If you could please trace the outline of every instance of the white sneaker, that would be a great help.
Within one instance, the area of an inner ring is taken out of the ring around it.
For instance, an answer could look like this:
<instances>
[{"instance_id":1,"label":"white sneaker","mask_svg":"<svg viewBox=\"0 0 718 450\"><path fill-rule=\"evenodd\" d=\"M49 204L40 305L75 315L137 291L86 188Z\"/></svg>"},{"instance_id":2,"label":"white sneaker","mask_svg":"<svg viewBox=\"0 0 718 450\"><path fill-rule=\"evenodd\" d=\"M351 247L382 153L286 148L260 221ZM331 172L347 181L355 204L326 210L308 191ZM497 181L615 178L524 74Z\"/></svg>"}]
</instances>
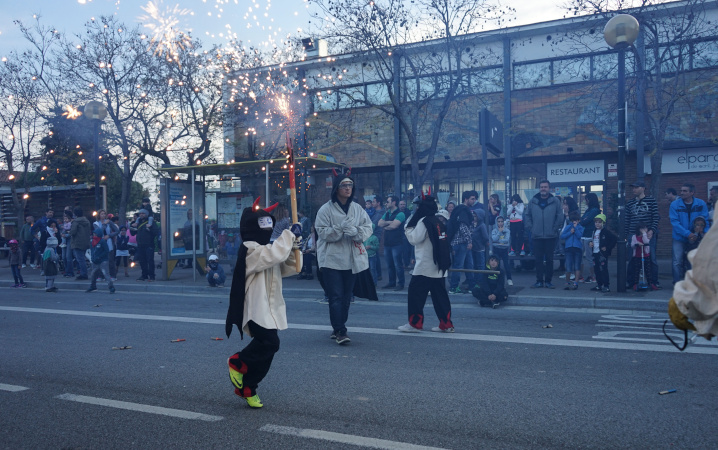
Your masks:
<instances>
[{"instance_id":1,"label":"white sneaker","mask_svg":"<svg viewBox=\"0 0 718 450\"><path fill-rule=\"evenodd\" d=\"M570 278L572 281L575 280L575 274L571 274L571 277Z\"/></svg>"},{"instance_id":2,"label":"white sneaker","mask_svg":"<svg viewBox=\"0 0 718 450\"><path fill-rule=\"evenodd\" d=\"M36 269L37 265L33 264L32 264L29 266L33 269Z\"/></svg>"},{"instance_id":3,"label":"white sneaker","mask_svg":"<svg viewBox=\"0 0 718 450\"><path fill-rule=\"evenodd\" d=\"M510 278L508 281L507 279L507 283L509 286L513 286L513 282Z\"/></svg>"},{"instance_id":4,"label":"white sneaker","mask_svg":"<svg viewBox=\"0 0 718 450\"><path fill-rule=\"evenodd\" d=\"M430 330L433 332L453 333L455 332L454 328L452 327L446 329L442 329L438 327L434 327Z\"/></svg>"},{"instance_id":5,"label":"white sneaker","mask_svg":"<svg viewBox=\"0 0 718 450\"><path fill-rule=\"evenodd\" d=\"M404 332L413 333L417 333L421 331L420 329L414 327L408 323L406 324L398 327L398 330Z\"/></svg>"},{"instance_id":6,"label":"white sneaker","mask_svg":"<svg viewBox=\"0 0 718 450\"><path fill-rule=\"evenodd\" d=\"M21 268L25 268L28 267L24 264L23 263Z\"/></svg>"},{"instance_id":7,"label":"white sneaker","mask_svg":"<svg viewBox=\"0 0 718 450\"><path fill-rule=\"evenodd\" d=\"M566 275L564 274L562 275L560 275L559 278L561 279L565 279L566 277Z\"/></svg>"}]
</instances>

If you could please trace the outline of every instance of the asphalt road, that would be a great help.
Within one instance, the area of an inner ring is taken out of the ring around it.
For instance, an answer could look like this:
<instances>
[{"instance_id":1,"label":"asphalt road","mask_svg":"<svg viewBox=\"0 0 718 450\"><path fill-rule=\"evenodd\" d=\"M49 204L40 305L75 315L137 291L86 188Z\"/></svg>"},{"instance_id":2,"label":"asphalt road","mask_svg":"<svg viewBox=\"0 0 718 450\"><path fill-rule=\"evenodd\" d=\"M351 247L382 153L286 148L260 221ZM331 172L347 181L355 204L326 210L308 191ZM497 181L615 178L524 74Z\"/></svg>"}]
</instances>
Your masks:
<instances>
[{"instance_id":1,"label":"asphalt road","mask_svg":"<svg viewBox=\"0 0 718 450\"><path fill-rule=\"evenodd\" d=\"M234 393L227 375L226 358L247 344L235 332L229 340L223 334L227 301L197 295L108 293L105 288L91 294L71 290L49 295L43 291L0 288L0 448L33 448L407 448L718 448L716 428L718 385L716 378L718 344L699 340L684 354L672 348L659 331L665 315L640 313L575 312L546 308L508 308L492 310L464 304L452 309L457 334L402 334L395 327L406 322L405 303L358 302L351 306L349 325L350 345L339 346L329 339L328 308L312 299L288 299L289 329L280 333L281 348L258 392L266 407L252 411ZM426 328L438 325L430 303L426 307ZM675 393L659 395L660 391L674 389Z\"/></svg>"}]
</instances>

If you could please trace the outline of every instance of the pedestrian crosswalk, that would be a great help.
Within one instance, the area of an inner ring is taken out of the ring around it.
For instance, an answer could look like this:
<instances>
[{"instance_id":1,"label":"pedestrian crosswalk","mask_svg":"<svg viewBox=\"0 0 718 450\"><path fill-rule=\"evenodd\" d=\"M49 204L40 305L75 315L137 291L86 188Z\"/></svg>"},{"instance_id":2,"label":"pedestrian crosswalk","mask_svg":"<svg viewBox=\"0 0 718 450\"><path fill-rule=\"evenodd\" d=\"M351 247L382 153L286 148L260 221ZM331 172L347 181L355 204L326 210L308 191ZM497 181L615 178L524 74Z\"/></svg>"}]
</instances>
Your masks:
<instances>
[{"instance_id":1,"label":"pedestrian crosswalk","mask_svg":"<svg viewBox=\"0 0 718 450\"><path fill-rule=\"evenodd\" d=\"M593 339L632 342L639 342L671 345L662 332L664 323L668 319L667 315L663 316L655 314L637 315L629 315L612 314L601 316L596 326L599 330ZM666 331L675 341L683 341L683 332L677 329L669 322L666 326ZM691 345L708 346L715 346L715 344L703 339L694 339Z\"/></svg>"}]
</instances>

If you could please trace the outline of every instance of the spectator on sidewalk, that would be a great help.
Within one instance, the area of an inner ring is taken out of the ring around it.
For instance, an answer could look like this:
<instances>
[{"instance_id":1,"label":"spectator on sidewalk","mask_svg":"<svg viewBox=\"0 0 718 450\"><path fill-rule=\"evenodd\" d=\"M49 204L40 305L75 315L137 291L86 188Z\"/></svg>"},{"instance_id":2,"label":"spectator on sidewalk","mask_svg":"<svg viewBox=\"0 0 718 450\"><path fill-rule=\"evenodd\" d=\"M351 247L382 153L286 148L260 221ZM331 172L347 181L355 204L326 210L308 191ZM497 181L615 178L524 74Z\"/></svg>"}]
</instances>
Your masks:
<instances>
[{"instance_id":1,"label":"spectator on sidewalk","mask_svg":"<svg viewBox=\"0 0 718 450\"><path fill-rule=\"evenodd\" d=\"M656 287L660 289L658 282L658 266L656 253L659 218L657 200L651 196L646 195L646 184L641 181L637 181L630 185L632 187L634 198L626 204L625 230L622 230L630 243L631 236L636 235L638 231L637 224L642 223L648 226L649 251L650 259L644 263L650 272L650 277ZM637 284L638 280L635 276L636 273L641 273L632 265L639 260L631 259L627 271L627 287L630 288Z\"/></svg>"},{"instance_id":2,"label":"spectator on sidewalk","mask_svg":"<svg viewBox=\"0 0 718 450\"><path fill-rule=\"evenodd\" d=\"M309 236L313 229L312 222L310 218L306 216L305 211L300 209L297 213L298 213L298 221L302 228L302 239L306 240Z\"/></svg>"},{"instance_id":3,"label":"spectator on sidewalk","mask_svg":"<svg viewBox=\"0 0 718 450\"><path fill-rule=\"evenodd\" d=\"M378 237L373 233L364 243L367 252L369 263L370 272L375 286L377 285L378 279L378 273L377 269L378 265L379 257L378 253L380 245ZM374 228L376 227L373 223L372 226Z\"/></svg>"},{"instance_id":4,"label":"spectator on sidewalk","mask_svg":"<svg viewBox=\"0 0 718 450\"><path fill-rule=\"evenodd\" d=\"M615 246L617 238L606 226L606 216L603 214L598 214L594 220L595 230L590 245L592 249L594 260L594 267L597 281L597 285L591 291L610 292L610 281L607 263L608 257L610 257L612 250Z\"/></svg>"},{"instance_id":5,"label":"spectator on sidewalk","mask_svg":"<svg viewBox=\"0 0 718 450\"><path fill-rule=\"evenodd\" d=\"M8 243L10 247L9 256L8 254L9 264L14 280L14 288L22 288L26 287L21 272L21 253L18 241L11 239Z\"/></svg>"},{"instance_id":6,"label":"spectator on sidewalk","mask_svg":"<svg viewBox=\"0 0 718 450\"><path fill-rule=\"evenodd\" d=\"M690 240L695 239L695 234L691 230L694 220L699 217L707 218L707 206L704 201L695 197L695 186L690 183L685 183L681 186L680 193L680 197L671 203L669 211L670 222L673 228L672 234L673 242L672 268L673 282L675 284L683 278L685 270L684 263L684 255L686 246Z\"/></svg>"},{"instance_id":7,"label":"spectator on sidewalk","mask_svg":"<svg viewBox=\"0 0 718 450\"><path fill-rule=\"evenodd\" d=\"M445 209L448 213L450 217L452 213L456 206L456 202L453 201L453 200L449 200L451 201L448 201L446 206Z\"/></svg>"},{"instance_id":8,"label":"spectator on sidewalk","mask_svg":"<svg viewBox=\"0 0 718 450\"><path fill-rule=\"evenodd\" d=\"M58 267L59 256L56 250L57 249L58 241L56 237L52 236L47 238L45 250L42 257L42 269L45 277L46 285L46 292L57 292L58 290L55 286L55 279L59 272Z\"/></svg>"},{"instance_id":9,"label":"spectator on sidewalk","mask_svg":"<svg viewBox=\"0 0 718 450\"><path fill-rule=\"evenodd\" d=\"M636 232L630 238L631 253L632 255L631 260L634 273L632 277L635 281L632 286L633 291L638 291L639 287L638 283L642 272L647 286L650 286L651 290L657 290L655 284L656 280L652 276L652 272L647 265L650 261L650 254L652 250L650 246L650 238L648 234L651 228L645 223L640 221L635 224Z\"/></svg>"},{"instance_id":10,"label":"spectator on sidewalk","mask_svg":"<svg viewBox=\"0 0 718 450\"><path fill-rule=\"evenodd\" d=\"M506 226L505 219L501 216L497 216L495 225L492 230L491 235L492 251L499 259L503 264L503 271L506 277L506 281L509 286L513 286L511 270L511 263L509 259L510 239L510 231Z\"/></svg>"},{"instance_id":11,"label":"spectator on sidewalk","mask_svg":"<svg viewBox=\"0 0 718 450\"><path fill-rule=\"evenodd\" d=\"M115 257L116 251L115 239L119 232L119 228L111 219L105 210L98 210L97 220L93 224L93 230L100 229L102 230L104 236L108 236L107 245L109 254L108 257L108 272L113 281L116 281L116 270Z\"/></svg>"},{"instance_id":12,"label":"spectator on sidewalk","mask_svg":"<svg viewBox=\"0 0 718 450\"><path fill-rule=\"evenodd\" d=\"M507 206L507 214L510 224L511 238L511 245L512 249L508 256L517 256L515 255L520 252L520 256L525 256L526 253L523 247L524 237L524 228L523 217L525 206L521 198L518 194L513 194L511 204Z\"/></svg>"},{"instance_id":13,"label":"spectator on sidewalk","mask_svg":"<svg viewBox=\"0 0 718 450\"><path fill-rule=\"evenodd\" d=\"M193 218L193 213L192 209L188 209L186 213L187 219L184 224L182 230L182 235L185 251L191 254L194 250L198 250L201 248L199 244L200 242L200 225L197 220ZM194 268L194 263L193 256L191 256L185 260L184 269ZM148 224L152 225L154 223L150 221L150 217L148 214Z\"/></svg>"},{"instance_id":14,"label":"spectator on sidewalk","mask_svg":"<svg viewBox=\"0 0 718 450\"><path fill-rule=\"evenodd\" d=\"M668 200L669 204L676 200L678 198L678 194L676 190L673 188L667 188L665 191L665 198Z\"/></svg>"},{"instance_id":15,"label":"spectator on sidewalk","mask_svg":"<svg viewBox=\"0 0 718 450\"><path fill-rule=\"evenodd\" d=\"M103 232L102 228L95 228L93 233L91 257L92 265L92 271L90 277L91 285L86 291L87 293L97 290L96 283L101 274L107 282L110 293L114 293L115 289L112 279L109 273L109 251L108 242L110 237Z\"/></svg>"},{"instance_id":16,"label":"spectator on sidewalk","mask_svg":"<svg viewBox=\"0 0 718 450\"><path fill-rule=\"evenodd\" d=\"M599 200L597 194L590 192L585 195L586 210L581 217L579 224L583 227L583 234L581 238L583 257L581 274L586 274L578 279L584 278L585 283L592 283L596 281L594 270L594 266L592 252L590 245L595 227L594 220L596 216L601 213L601 209Z\"/></svg>"},{"instance_id":17,"label":"spectator on sidewalk","mask_svg":"<svg viewBox=\"0 0 718 450\"><path fill-rule=\"evenodd\" d=\"M122 263L124 269L125 277L129 277L128 266L128 260L130 255L129 248L130 250L129 241L130 237L127 232L127 227L123 226L120 229L120 233L117 237L115 259L115 267L119 268Z\"/></svg>"},{"instance_id":18,"label":"spectator on sidewalk","mask_svg":"<svg viewBox=\"0 0 718 450\"><path fill-rule=\"evenodd\" d=\"M154 253L154 245L158 232L158 227L156 223L150 224L148 218L148 211L144 209L140 209L137 221L131 224L130 234L136 236L137 240L137 252L136 254L140 264L142 272L137 281L146 281L153 282L155 278Z\"/></svg>"},{"instance_id":19,"label":"spectator on sidewalk","mask_svg":"<svg viewBox=\"0 0 718 450\"><path fill-rule=\"evenodd\" d=\"M377 195L372 201L373 214L370 214L370 219L375 226L374 233L377 237L380 243L380 250L383 237L383 228L378 226L378 222L383 216L385 212L383 208L383 198ZM376 261L377 282L382 280L382 261L381 252L379 251Z\"/></svg>"},{"instance_id":20,"label":"spectator on sidewalk","mask_svg":"<svg viewBox=\"0 0 718 450\"><path fill-rule=\"evenodd\" d=\"M73 258L73 253L71 247L71 241L70 232L72 224L72 212L66 209L63 213L63 218L64 222L60 233L62 240L62 259L64 263L64 271L63 276L66 278L74 277Z\"/></svg>"},{"instance_id":21,"label":"spectator on sidewalk","mask_svg":"<svg viewBox=\"0 0 718 450\"><path fill-rule=\"evenodd\" d=\"M223 287L226 280L226 276L224 270L219 263L219 259L217 255L213 254L208 257L208 266L206 269L206 278L208 283L210 287Z\"/></svg>"},{"instance_id":22,"label":"spectator on sidewalk","mask_svg":"<svg viewBox=\"0 0 718 450\"><path fill-rule=\"evenodd\" d=\"M478 299L478 302L481 307L496 307L508 300L508 294L505 287L505 275L500 265L500 260L495 254L489 257L488 263L485 268L492 271L498 271L498 274L487 274L483 279L481 284L472 290L473 296Z\"/></svg>"},{"instance_id":23,"label":"spectator on sidewalk","mask_svg":"<svg viewBox=\"0 0 718 450\"><path fill-rule=\"evenodd\" d=\"M564 228L561 233L560 238L565 241L565 250L566 284L565 290L577 290L581 272L580 271L583 247L582 239L584 228L580 225L581 217L578 211L574 211L570 213L568 218L569 222ZM571 274L576 275L572 284L571 282Z\"/></svg>"},{"instance_id":24,"label":"spectator on sidewalk","mask_svg":"<svg viewBox=\"0 0 718 450\"><path fill-rule=\"evenodd\" d=\"M474 270L473 258L471 253L473 246L471 235L471 226L473 219L471 208L475 203L477 194L473 191L467 191L462 194L463 203L455 208L451 215L447 229L447 236L452 248L452 269L461 269ZM456 294L463 292L460 285L461 273L453 270L449 278L449 282L450 286L449 293ZM473 273L465 273L467 287L467 291L471 289L473 280ZM480 215L477 210L477 218L482 219L485 215Z\"/></svg>"},{"instance_id":25,"label":"spectator on sidewalk","mask_svg":"<svg viewBox=\"0 0 718 450\"><path fill-rule=\"evenodd\" d=\"M273 214L277 221L274 227L272 235L270 239L270 243L275 241L281 235L284 230L290 229L292 222L291 217L289 211L283 204L279 203L275 209L273 210Z\"/></svg>"},{"instance_id":26,"label":"spectator on sidewalk","mask_svg":"<svg viewBox=\"0 0 718 450\"><path fill-rule=\"evenodd\" d=\"M398 209L398 198L394 195L389 195L386 202L387 209L383 217L378 221L378 226L383 229L385 259L388 269L388 282L383 288L385 289L392 288L396 291L403 290L405 285L405 279L402 255L402 248L404 224L406 221L406 216Z\"/></svg>"},{"instance_id":27,"label":"spectator on sidewalk","mask_svg":"<svg viewBox=\"0 0 718 450\"><path fill-rule=\"evenodd\" d=\"M78 280L87 280L88 274L85 253L90 247L90 243L92 234L92 227L88 219L83 216L83 211L80 207L76 207L73 212L73 220L70 231L71 245L74 257L78 264L80 273L75 279Z\"/></svg>"},{"instance_id":28,"label":"spectator on sidewalk","mask_svg":"<svg viewBox=\"0 0 718 450\"><path fill-rule=\"evenodd\" d=\"M20 233L20 240L22 244L22 268L26 268L27 257L29 254L30 258L30 264L31 268L35 268L35 260L36 258L34 246L34 239L32 231L34 223L34 219L32 215L28 215L25 219L26 221L21 228Z\"/></svg>"},{"instance_id":29,"label":"spectator on sidewalk","mask_svg":"<svg viewBox=\"0 0 718 450\"><path fill-rule=\"evenodd\" d=\"M302 242L302 249L303 261L302 270L297 278L300 279L313 280L313 268L316 257L317 242L315 226L311 226L309 235ZM304 229L302 225L302 231L304 234Z\"/></svg>"},{"instance_id":30,"label":"spectator on sidewalk","mask_svg":"<svg viewBox=\"0 0 718 450\"><path fill-rule=\"evenodd\" d=\"M486 248L490 246L491 240L486 224L479 218L475 211L471 211L473 220L471 228L471 237L472 243L470 255L471 254L472 267L475 269L479 269L485 267L486 263ZM471 275L471 281L469 285L470 290L476 285L481 283L482 274L471 273L466 276Z\"/></svg>"},{"instance_id":31,"label":"spectator on sidewalk","mask_svg":"<svg viewBox=\"0 0 718 450\"><path fill-rule=\"evenodd\" d=\"M356 185L349 174L338 174L334 179L331 197L318 211L315 222L318 241L317 254L324 288L328 297L330 320L333 331L332 336L337 344L342 345L350 342L346 327L356 276L369 268L368 257L363 243L372 233L372 223L360 204L353 201Z\"/></svg>"},{"instance_id":32,"label":"spectator on sidewalk","mask_svg":"<svg viewBox=\"0 0 718 450\"><path fill-rule=\"evenodd\" d=\"M697 248L700 244L705 234L710 228L707 223L707 220L703 217L698 217L694 220L692 229L690 230L695 237L689 240L685 247L684 256L684 266L687 270L691 270L691 265L687 257L688 253L693 250Z\"/></svg>"},{"instance_id":33,"label":"spectator on sidewalk","mask_svg":"<svg viewBox=\"0 0 718 450\"><path fill-rule=\"evenodd\" d=\"M497 217L501 215L502 206L498 194L494 193L489 196L489 226L493 228L495 226Z\"/></svg>"},{"instance_id":34,"label":"spectator on sidewalk","mask_svg":"<svg viewBox=\"0 0 718 450\"><path fill-rule=\"evenodd\" d=\"M550 193L550 183L547 179L539 182L539 192L532 198L524 212L525 227L530 230L533 242L533 251L536 263L536 282L532 287L537 288L546 287L553 290L554 286L551 282L553 275L553 255L556 242L564 217L561 203Z\"/></svg>"},{"instance_id":35,"label":"spectator on sidewalk","mask_svg":"<svg viewBox=\"0 0 718 450\"><path fill-rule=\"evenodd\" d=\"M718 185L713 185L709 191L709 208L707 220L708 227L713 227L713 222L714 212L718 203Z\"/></svg>"}]
</instances>

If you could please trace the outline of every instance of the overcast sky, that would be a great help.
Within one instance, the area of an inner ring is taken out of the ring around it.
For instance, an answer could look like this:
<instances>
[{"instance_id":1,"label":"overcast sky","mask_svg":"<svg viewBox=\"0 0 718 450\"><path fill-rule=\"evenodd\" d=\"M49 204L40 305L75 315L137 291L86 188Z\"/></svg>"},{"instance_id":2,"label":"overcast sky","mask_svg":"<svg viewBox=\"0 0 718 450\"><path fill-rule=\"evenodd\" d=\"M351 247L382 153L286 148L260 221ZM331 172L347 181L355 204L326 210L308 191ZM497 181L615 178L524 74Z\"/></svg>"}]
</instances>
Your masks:
<instances>
[{"instance_id":1,"label":"overcast sky","mask_svg":"<svg viewBox=\"0 0 718 450\"><path fill-rule=\"evenodd\" d=\"M163 16L167 16L168 11L175 10L179 20L178 29L191 30L194 37L199 37L205 44L226 42L227 36L234 32L242 42L255 44L266 41L272 36L281 36L290 33L306 36L310 18L304 0L174 0L166 1L154 0ZM81 32L84 22L101 15L115 15L126 24L143 25L154 22L141 17L150 15L143 9L149 2L145 0L14 0L4 1L0 7L0 57L7 56L10 51L26 46L13 21L18 19L29 25L33 23L33 14L39 14L45 26L53 26L62 32L72 34ZM514 0L509 3L518 9L516 24L534 23L561 18L563 13L555 0L540 0L526 1ZM148 28L142 28L150 36L153 32Z\"/></svg>"}]
</instances>

